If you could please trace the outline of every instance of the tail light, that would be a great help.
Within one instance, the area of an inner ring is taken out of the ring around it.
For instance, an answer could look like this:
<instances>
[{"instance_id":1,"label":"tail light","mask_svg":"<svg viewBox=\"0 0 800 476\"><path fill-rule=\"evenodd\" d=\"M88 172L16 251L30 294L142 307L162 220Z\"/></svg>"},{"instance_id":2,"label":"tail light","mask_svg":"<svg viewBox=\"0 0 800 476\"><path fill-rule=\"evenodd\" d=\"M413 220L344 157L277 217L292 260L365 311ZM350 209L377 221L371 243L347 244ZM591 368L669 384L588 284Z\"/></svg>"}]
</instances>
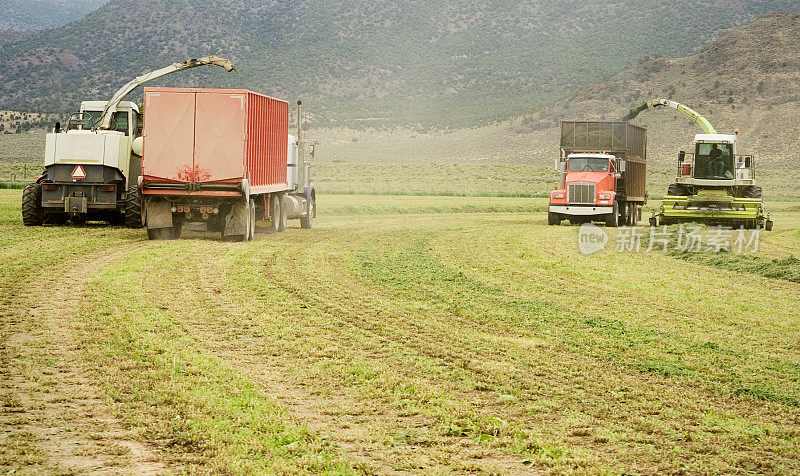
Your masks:
<instances>
[{"instance_id":1,"label":"tail light","mask_svg":"<svg viewBox=\"0 0 800 476\"><path fill-rule=\"evenodd\" d=\"M57 189L57 185L55 184L43 184L43 189L47 191L54 191Z\"/></svg>"},{"instance_id":2,"label":"tail light","mask_svg":"<svg viewBox=\"0 0 800 476\"><path fill-rule=\"evenodd\" d=\"M107 192L112 192L115 190L115 186L113 185L103 185L101 188L102 191Z\"/></svg>"}]
</instances>

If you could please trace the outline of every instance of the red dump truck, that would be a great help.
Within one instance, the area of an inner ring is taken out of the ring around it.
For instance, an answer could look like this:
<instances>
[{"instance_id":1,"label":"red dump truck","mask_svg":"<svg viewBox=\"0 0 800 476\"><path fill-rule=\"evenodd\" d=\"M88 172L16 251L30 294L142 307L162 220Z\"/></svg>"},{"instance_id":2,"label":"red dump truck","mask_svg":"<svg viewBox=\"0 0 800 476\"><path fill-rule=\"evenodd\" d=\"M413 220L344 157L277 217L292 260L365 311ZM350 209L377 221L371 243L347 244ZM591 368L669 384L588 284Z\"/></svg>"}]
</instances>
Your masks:
<instances>
[{"instance_id":1,"label":"red dump truck","mask_svg":"<svg viewBox=\"0 0 800 476\"><path fill-rule=\"evenodd\" d=\"M548 225L559 225L565 218L571 223L604 222L607 226L636 225L641 217L641 208L647 202L646 180L647 129L624 122L565 121L561 125L561 138L560 155L556 162L556 169L559 175L559 186L551 192L548 217Z\"/></svg>"},{"instance_id":2,"label":"red dump truck","mask_svg":"<svg viewBox=\"0 0 800 476\"><path fill-rule=\"evenodd\" d=\"M219 232L224 240L249 242L257 231L282 232L288 219L299 219L302 228L311 228L316 212L315 191L310 179L310 166L314 151L313 143L300 140L300 101L297 108L297 138L289 134L289 106L287 102L246 90L226 89L146 88L144 92L145 115L143 136L142 171L140 189L143 199L143 218L150 239L178 238L185 224L194 230Z\"/></svg>"}]
</instances>

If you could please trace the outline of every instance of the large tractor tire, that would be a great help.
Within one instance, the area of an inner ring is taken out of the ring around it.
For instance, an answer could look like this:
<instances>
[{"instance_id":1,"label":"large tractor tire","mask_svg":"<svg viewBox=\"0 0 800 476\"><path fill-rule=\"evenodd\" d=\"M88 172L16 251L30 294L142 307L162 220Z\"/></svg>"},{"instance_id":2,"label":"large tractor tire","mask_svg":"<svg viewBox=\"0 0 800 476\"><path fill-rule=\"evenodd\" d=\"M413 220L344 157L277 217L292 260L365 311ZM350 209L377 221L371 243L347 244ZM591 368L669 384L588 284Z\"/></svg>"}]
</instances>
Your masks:
<instances>
[{"instance_id":1,"label":"large tractor tire","mask_svg":"<svg viewBox=\"0 0 800 476\"><path fill-rule=\"evenodd\" d=\"M304 229L311 229L313 224L313 219L316 213L315 195L311 194L311 199L308 203L308 207L306 216L300 218L301 227Z\"/></svg>"},{"instance_id":2,"label":"large tractor tire","mask_svg":"<svg viewBox=\"0 0 800 476\"><path fill-rule=\"evenodd\" d=\"M44 212L41 203L41 185L37 183L30 183L24 187L22 198L22 212L23 224L26 226L42 226L44 219Z\"/></svg>"},{"instance_id":3,"label":"large tractor tire","mask_svg":"<svg viewBox=\"0 0 800 476\"><path fill-rule=\"evenodd\" d=\"M763 198L762 188L759 186L749 186L744 189L744 198L761 199Z\"/></svg>"},{"instance_id":4,"label":"large tractor tire","mask_svg":"<svg viewBox=\"0 0 800 476\"><path fill-rule=\"evenodd\" d=\"M672 196L686 196L690 195L689 191L685 187L677 183L673 183L669 185L667 195Z\"/></svg>"},{"instance_id":5,"label":"large tractor tire","mask_svg":"<svg viewBox=\"0 0 800 476\"><path fill-rule=\"evenodd\" d=\"M135 186L128 189L126 195L124 217L125 218L124 222L126 227L136 229L144 226L143 219L143 214L142 199L138 187Z\"/></svg>"},{"instance_id":6,"label":"large tractor tire","mask_svg":"<svg viewBox=\"0 0 800 476\"><path fill-rule=\"evenodd\" d=\"M548 225L552 226L556 226L561 224L562 218L558 213L550 212L548 212Z\"/></svg>"}]
</instances>

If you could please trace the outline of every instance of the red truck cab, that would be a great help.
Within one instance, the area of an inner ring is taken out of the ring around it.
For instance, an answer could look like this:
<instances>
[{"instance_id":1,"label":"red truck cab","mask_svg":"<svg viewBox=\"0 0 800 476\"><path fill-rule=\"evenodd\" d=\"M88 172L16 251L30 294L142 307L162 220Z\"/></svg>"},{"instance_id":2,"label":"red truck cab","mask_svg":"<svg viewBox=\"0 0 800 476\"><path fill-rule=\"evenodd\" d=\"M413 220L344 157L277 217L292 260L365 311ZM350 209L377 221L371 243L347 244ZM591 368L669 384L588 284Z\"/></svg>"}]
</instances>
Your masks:
<instances>
[{"instance_id":1,"label":"red truck cab","mask_svg":"<svg viewBox=\"0 0 800 476\"><path fill-rule=\"evenodd\" d=\"M615 156L606 154L573 154L567 157L564 169L565 176L564 187L551 191L549 212L558 216L559 221L564 217L575 217L577 221L592 221L601 219L605 221L608 216L616 213L614 205L616 189L617 160Z\"/></svg>"}]
</instances>

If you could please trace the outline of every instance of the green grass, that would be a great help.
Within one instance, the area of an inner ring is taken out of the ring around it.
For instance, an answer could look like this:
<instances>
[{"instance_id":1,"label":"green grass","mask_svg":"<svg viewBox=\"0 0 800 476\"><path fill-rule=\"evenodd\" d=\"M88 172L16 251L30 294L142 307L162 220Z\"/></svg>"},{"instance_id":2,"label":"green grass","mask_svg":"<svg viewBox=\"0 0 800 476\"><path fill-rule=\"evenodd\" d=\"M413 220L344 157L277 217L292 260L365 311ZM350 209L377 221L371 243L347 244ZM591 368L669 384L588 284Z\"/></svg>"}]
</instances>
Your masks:
<instances>
[{"instance_id":1,"label":"green grass","mask_svg":"<svg viewBox=\"0 0 800 476\"><path fill-rule=\"evenodd\" d=\"M142 440L154 442L159 455L181 471L235 473L503 473L531 470L555 474L684 473L792 473L800 470L800 433L796 407L800 394L800 367L794 330L800 322L794 281L769 279L747 269L722 269L714 263L688 261L660 253L599 253L588 258L577 251L575 227L546 227L543 198L359 195L318 195L320 214L312 231L291 224L287 231L242 244L221 243L212 235L190 233L175 242L146 242L142 231L105 227L23 229L19 221L18 190L0 192L0 249L7 258L1 266L9 318L27 320L25 296L39 274L79 266L83 256L112 256L87 270L84 301L64 308L72 323L71 338L80 346L85 364L97 377L94 389L112 403L116 416ZM776 231L765 235L757 259L793 264L800 250L796 203L774 203ZM28 443L4 454L31 454L30 469L43 454ZM123 245L126 253L108 255Z\"/></svg>"}]
</instances>

